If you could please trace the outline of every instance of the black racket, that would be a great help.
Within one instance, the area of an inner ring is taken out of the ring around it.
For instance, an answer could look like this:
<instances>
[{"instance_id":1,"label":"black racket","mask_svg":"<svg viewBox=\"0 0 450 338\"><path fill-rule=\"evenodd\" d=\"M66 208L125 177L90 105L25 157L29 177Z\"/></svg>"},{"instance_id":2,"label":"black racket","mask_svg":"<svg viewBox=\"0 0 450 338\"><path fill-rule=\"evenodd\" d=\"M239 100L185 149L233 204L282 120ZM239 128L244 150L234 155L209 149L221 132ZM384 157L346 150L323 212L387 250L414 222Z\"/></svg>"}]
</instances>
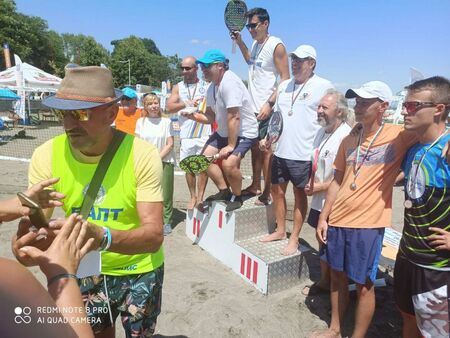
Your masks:
<instances>
[{"instance_id":1,"label":"black racket","mask_svg":"<svg viewBox=\"0 0 450 338\"><path fill-rule=\"evenodd\" d=\"M246 19L247 7L245 2L241 0L230 0L227 4L224 14L224 20L227 27L231 33L235 31L242 31L246 23ZM237 41L233 40L232 53L236 53L236 42Z\"/></svg>"},{"instance_id":2,"label":"black racket","mask_svg":"<svg viewBox=\"0 0 450 338\"><path fill-rule=\"evenodd\" d=\"M213 156L197 155L191 155L185 158L179 163L179 167L184 171L188 173L195 174L197 174L206 171L211 163L215 161L218 157L218 154L217 154Z\"/></svg>"},{"instance_id":3,"label":"black racket","mask_svg":"<svg viewBox=\"0 0 450 338\"><path fill-rule=\"evenodd\" d=\"M283 120L282 115L280 111L274 111L269 121L267 132L266 141L266 148L270 147L273 143L277 142L282 132L283 128Z\"/></svg>"}]
</instances>

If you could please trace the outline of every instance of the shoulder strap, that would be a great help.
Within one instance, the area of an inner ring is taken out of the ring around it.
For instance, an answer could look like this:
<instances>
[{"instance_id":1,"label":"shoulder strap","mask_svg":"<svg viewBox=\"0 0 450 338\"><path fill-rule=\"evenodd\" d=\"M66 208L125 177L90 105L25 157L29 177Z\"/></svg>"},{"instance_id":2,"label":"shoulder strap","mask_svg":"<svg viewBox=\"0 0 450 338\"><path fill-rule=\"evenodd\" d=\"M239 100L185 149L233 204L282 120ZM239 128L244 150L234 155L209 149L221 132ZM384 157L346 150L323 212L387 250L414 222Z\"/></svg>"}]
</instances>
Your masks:
<instances>
[{"instance_id":1,"label":"shoulder strap","mask_svg":"<svg viewBox=\"0 0 450 338\"><path fill-rule=\"evenodd\" d=\"M111 162L116 152L126 135L126 134L118 130L114 129L114 134L111 142L108 147L106 151L100 160L89 186L84 198L81 208L80 213L85 220L88 216L101 184Z\"/></svg>"}]
</instances>

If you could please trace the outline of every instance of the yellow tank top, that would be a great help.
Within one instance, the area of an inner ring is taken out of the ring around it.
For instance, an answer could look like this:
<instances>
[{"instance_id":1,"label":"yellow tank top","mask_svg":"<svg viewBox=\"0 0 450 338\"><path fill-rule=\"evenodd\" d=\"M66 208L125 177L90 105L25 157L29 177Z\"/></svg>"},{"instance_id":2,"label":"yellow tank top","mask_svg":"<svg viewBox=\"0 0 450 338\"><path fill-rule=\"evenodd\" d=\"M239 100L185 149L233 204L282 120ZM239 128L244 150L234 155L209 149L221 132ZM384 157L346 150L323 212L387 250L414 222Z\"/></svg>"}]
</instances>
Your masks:
<instances>
[{"instance_id":1,"label":"yellow tank top","mask_svg":"<svg viewBox=\"0 0 450 338\"><path fill-rule=\"evenodd\" d=\"M130 230L139 227L140 223L136 207L136 183L133 159L133 136L127 135L122 142L114 157L104 178L87 220L99 226L104 226L116 230ZM67 216L74 212L79 212L85 193L97 167L98 163L92 164L82 163L76 160L72 155L67 136L63 134L53 139L53 154L52 158L57 160L52 161L52 171L53 177L60 177L60 181L54 185L55 189L65 194L64 204L63 208ZM145 273L153 270L161 266L164 260L164 256L162 247L155 253L149 253L130 255L108 252L101 252L103 274L116 276Z\"/></svg>"}]
</instances>

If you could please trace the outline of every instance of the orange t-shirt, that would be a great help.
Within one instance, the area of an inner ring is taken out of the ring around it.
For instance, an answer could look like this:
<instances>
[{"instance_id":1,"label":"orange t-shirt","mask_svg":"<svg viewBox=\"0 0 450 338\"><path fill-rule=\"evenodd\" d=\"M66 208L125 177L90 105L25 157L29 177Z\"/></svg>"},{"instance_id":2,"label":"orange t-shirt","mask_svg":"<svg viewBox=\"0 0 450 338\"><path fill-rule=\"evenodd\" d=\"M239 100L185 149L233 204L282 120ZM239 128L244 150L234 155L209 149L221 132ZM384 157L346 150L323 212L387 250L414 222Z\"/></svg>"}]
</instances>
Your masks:
<instances>
[{"instance_id":1,"label":"orange t-shirt","mask_svg":"<svg viewBox=\"0 0 450 338\"><path fill-rule=\"evenodd\" d=\"M399 125L385 124L382 130L374 142L355 182L357 186L356 190L351 190L350 186L354 180L354 166L359 136L347 136L342 142L338 151L334 164L335 169L344 173L343 180L336 199L329 217L329 224L338 227L361 228L378 228L391 226L393 184L398 174L403 159L409 147L418 142L415 133L406 131ZM358 164L362 161L368 146L377 131L361 140L361 148Z\"/></svg>"},{"instance_id":2,"label":"orange t-shirt","mask_svg":"<svg viewBox=\"0 0 450 338\"><path fill-rule=\"evenodd\" d=\"M117 129L129 134L134 135L135 131L135 128L137 120L141 117L141 109L137 108L134 114L132 115L125 115L122 107L120 107L117 115L115 121L115 125Z\"/></svg>"}]
</instances>

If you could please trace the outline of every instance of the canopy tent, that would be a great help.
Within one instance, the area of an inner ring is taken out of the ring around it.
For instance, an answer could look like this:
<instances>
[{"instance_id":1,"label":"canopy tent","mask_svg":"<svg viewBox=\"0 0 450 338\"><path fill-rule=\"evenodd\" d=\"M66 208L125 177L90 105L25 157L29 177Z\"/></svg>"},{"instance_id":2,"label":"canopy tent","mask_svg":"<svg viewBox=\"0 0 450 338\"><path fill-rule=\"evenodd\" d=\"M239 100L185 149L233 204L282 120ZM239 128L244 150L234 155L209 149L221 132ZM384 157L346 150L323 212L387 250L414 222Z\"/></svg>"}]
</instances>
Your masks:
<instances>
[{"instance_id":1,"label":"canopy tent","mask_svg":"<svg viewBox=\"0 0 450 338\"><path fill-rule=\"evenodd\" d=\"M35 92L55 92L60 84L61 79L53 75L47 73L27 63L23 63L17 55L15 54L16 66L8 68L4 71L0 72L0 87L8 88L17 91L17 93L20 98L15 107L15 111L23 120L25 124L29 124L31 111L30 96L26 93ZM28 101L28 111L26 107Z\"/></svg>"},{"instance_id":2,"label":"canopy tent","mask_svg":"<svg viewBox=\"0 0 450 338\"><path fill-rule=\"evenodd\" d=\"M6 88L0 88L0 100L6 100L11 101L18 100L21 98L17 95L12 91Z\"/></svg>"},{"instance_id":3,"label":"canopy tent","mask_svg":"<svg viewBox=\"0 0 450 338\"><path fill-rule=\"evenodd\" d=\"M0 87L6 87L10 89L18 90L19 88L18 84L22 82L22 86L21 90L28 91L44 91L55 92L61 81L60 78L45 72L27 63L21 63L19 69L14 66L0 72Z\"/></svg>"}]
</instances>

